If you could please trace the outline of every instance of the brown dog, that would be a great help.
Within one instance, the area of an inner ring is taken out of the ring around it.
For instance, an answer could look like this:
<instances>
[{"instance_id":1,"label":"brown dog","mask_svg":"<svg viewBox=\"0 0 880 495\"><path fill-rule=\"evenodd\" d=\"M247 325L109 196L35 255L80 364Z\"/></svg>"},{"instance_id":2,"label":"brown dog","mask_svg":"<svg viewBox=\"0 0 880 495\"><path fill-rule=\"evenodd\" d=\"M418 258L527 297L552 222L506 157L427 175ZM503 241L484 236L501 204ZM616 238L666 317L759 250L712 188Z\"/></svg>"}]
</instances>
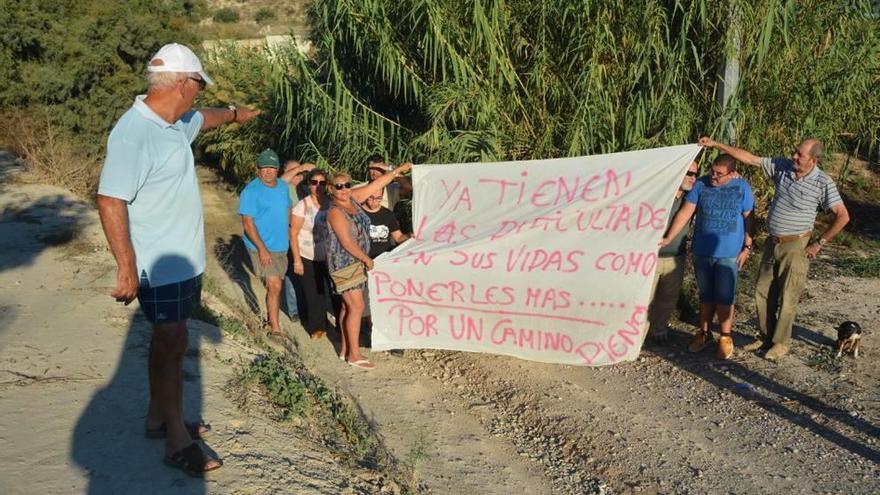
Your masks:
<instances>
[{"instance_id":1,"label":"brown dog","mask_svg":"<svg viewBox=\"0 0 880 495\"><path fill-rule=\"evenodd\" d=\"M845 321L837 329L838 334L837 345L837 352L836 357L841 357L844 352L851 352L854 358L858 358L862 330L858 323L850 321Z\"/></svg>"}]
</instances>

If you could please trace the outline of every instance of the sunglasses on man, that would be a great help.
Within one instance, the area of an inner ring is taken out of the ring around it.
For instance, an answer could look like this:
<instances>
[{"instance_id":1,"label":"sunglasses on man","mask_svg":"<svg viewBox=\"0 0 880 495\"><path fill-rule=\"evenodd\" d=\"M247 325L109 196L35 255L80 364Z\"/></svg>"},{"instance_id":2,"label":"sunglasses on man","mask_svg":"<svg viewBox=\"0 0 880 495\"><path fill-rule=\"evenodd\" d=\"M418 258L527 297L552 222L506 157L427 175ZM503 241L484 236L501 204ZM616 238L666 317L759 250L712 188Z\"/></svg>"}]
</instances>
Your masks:
<instances>
[{"instance_id":1,"label":"sunglasses on man","mask_svg":"<svg viewBox=\"0 0 880 495\"><path fill-rule=\"evenodd\" d=\"M204 90L206 87L207 83L204 79L196 77L188 77L188 79L195 81L198 85L200 90Z\"/></svg>"},{"instance_id":2,"label":"sunglasses on man","mask_svg":"<svg viewBox=\"0 0 880 495\"><path fill-rule=\"evenodd\" d=\"M352 188L352 184L351 182L347 182L345 183L341 183L333 184L333 187L337 190L347 189L351 189Z\"/></svg>"}]
</instances>

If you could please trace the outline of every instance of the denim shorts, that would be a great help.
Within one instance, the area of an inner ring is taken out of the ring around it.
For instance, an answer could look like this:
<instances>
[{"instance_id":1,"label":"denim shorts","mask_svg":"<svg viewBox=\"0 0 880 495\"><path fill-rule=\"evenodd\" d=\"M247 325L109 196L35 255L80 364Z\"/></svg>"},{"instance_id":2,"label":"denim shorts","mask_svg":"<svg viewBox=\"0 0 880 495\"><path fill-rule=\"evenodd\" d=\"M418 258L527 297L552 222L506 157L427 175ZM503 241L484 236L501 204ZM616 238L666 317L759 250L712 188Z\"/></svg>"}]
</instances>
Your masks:
<instances>
[{"instance_id":1,"label":"denim shorts","mask_svg":"<svg viewBox=\"0 0 880 495\"><path fill-rule=\"evenodd\" d=\"M156 287L152 287L142 281L138 294L138 300L146 318L151 323L166 323L183 321L191 317L200 304L202 284L202 274L184 281Z\"/></svg>"},{"instance_id":2,"label":"denim shorts","mask_svg":"<svg viewBox=\"0 0 880 495\"><path fill-rule=\"evenodd\" d=\"M733 305L735 301L738 270L736 258L722 258L694 256L694 271L698 287L700 303L727 305Z\"/></svg>"}]
</instances>

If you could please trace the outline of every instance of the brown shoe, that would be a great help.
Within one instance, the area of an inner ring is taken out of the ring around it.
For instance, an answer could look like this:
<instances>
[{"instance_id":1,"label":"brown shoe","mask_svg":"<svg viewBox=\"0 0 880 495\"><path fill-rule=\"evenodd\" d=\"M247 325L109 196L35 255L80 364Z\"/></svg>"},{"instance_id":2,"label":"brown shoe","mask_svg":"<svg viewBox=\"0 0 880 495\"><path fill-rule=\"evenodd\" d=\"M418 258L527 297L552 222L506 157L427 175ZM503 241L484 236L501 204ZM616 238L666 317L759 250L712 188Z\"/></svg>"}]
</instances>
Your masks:
<instances>
[{"instance_id":1,"label":"brown shoe","mask_svg":"<svg viewBox=\"0 0 880 495\"><path fill-rule=\"evenodd\" d=\"M769 360L773 361L778 359L784 356L788 353L789 349L787 345L776 343L767 352L764 357Z\"/></svg>"},{"instance_id":2,"label":"brown shoe","mask_svg":"<svg viewBox=\"0 0 880 495\"><path fill-rule=\"evenodd\" d=\"M765 346L765 342L760 338L755 338L753 341L743 347L743 350L748 351L757 351Z\"/></svg>"},{"instance_id":3,"label":"brown shoe","mask_svg":"<svg viewBox=\"0 0 880 495\"><path fill-rule=\"evenodd\" d=\"M722 360L729 359L732 355L734 350L734 346L733 341L731 336L727 335L722 335L719 339L716 354L717 358Z\"/></svg>"},{"instance_id":4,"label":"brown shoe","mask_svg":"<svg viewBox=\"0 0 880 495\"><path fill-rule=\"evenodd\" d=\"M691 340L688 345L688 350L695 353L700 351L704 349L707 345L713 341L711 333L700 331L698 331Z\"/></svg>"},{"instance_id":5,"label":"brown shoe","mask_svg":"<svg viewBox=\"0 0 880 495\"><path fill-rule=\"evenodd\" d=\"M310 338L313 340L319 340L325 337L326 333L324 330L315 330L315 331L311 333Z\"/></svg>"}]
</instances>

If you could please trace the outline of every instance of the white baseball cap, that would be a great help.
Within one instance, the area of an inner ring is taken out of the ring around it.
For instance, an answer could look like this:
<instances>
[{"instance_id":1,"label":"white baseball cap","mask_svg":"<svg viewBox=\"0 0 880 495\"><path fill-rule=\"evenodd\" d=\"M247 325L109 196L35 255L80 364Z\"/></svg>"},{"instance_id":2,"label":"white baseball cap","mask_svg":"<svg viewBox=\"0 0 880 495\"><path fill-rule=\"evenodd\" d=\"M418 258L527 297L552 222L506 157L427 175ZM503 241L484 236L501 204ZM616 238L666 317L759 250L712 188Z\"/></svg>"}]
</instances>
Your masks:
<instances>
[{"instance_id":1,"label":"white baseball cap","mask_svg":"<svg viewBox=\"0 0 880 495\"><path fill-rule=\"evenodd\" d=\"M199 59L192 50L183 45L175 43L165 45L153 56L148 65L147 72L173 72L198 73L209 86L214 84L204 71L201 63Z\"/></svg>"}]
</instances>

